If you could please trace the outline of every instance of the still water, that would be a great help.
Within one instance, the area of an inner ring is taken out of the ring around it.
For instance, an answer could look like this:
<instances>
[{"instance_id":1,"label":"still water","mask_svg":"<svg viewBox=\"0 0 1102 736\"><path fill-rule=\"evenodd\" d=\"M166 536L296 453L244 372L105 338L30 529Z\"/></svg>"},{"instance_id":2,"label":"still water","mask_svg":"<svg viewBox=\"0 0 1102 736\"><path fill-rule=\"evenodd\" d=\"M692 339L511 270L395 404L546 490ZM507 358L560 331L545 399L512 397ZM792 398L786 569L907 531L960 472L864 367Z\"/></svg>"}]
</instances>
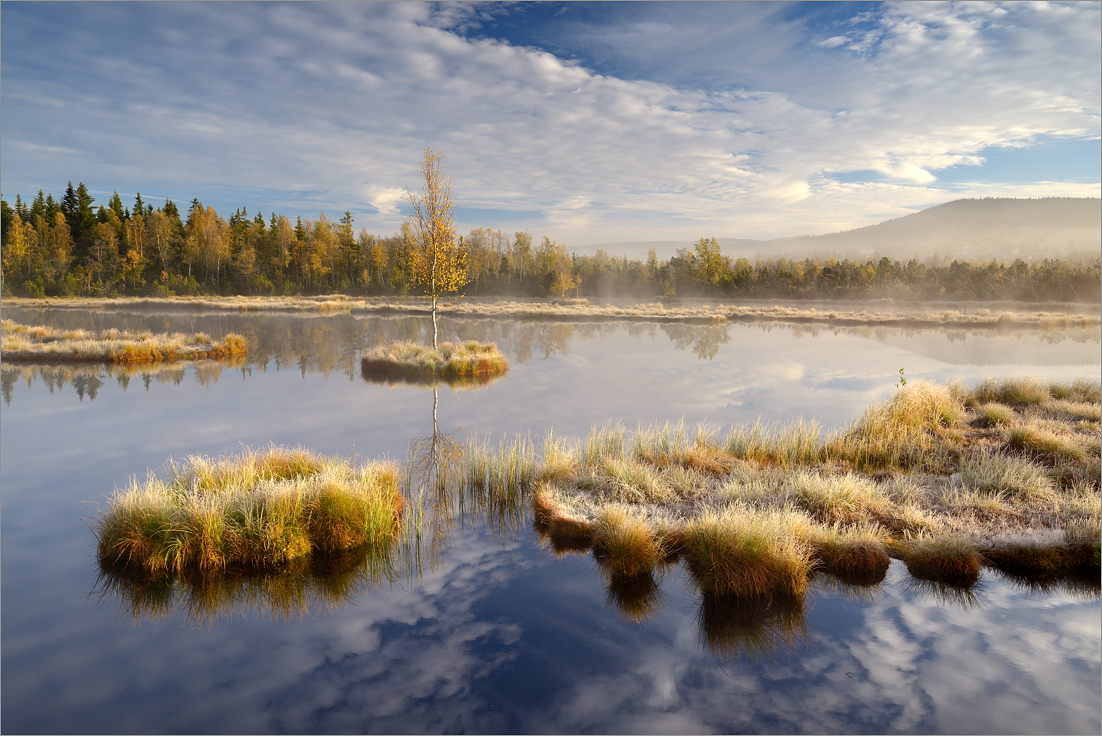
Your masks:
<instances>
[{"instance_id":1,"label":"still water","mask_svg":"<svg viewBox=\"0 0 1102 736\"><path fill-rule=\"evenodd\" d=\"M677 566L664 571L641 607L610 586L590 555L556 555L524 522L508 531L476 517L461 519L438 557L403 575L366 577L338 595L307 594L284 606L262 585L198 616L180 591L156 615L135 617L133 602L100 578L89 524L111 490L192 453L216 455L269 444L302 445L322 453L403 460L411 441L433 432L433 393L420 387L369 384L359 376L358 351L394 338L425 340L431 323L415 317L252 315L4 309L4 317L35 324L243 333L249 339L250 355L237 366L207 362L152 371L3 365L0 415L2 570L2 729L6 732L952 732L1098 733L1102 725L1102 627L1097 583L1040 591L985 569L981 583L967 594L920 585L895 563L881 585L853 590L820 578L798 611L730 611L702 599ZM443 336L495 340L512 362L507 376L477 390L439 389L439 429L458 436L583 435L595 424L686 420L714 425L804 417L833 428L892 391L902 367L908 380L975 380L987 375L1036 375L1051 379L1100 376L1099 329L1055 333L816 328L749 324L706 326L443 320Z\"/></svg>"}]
</instances>

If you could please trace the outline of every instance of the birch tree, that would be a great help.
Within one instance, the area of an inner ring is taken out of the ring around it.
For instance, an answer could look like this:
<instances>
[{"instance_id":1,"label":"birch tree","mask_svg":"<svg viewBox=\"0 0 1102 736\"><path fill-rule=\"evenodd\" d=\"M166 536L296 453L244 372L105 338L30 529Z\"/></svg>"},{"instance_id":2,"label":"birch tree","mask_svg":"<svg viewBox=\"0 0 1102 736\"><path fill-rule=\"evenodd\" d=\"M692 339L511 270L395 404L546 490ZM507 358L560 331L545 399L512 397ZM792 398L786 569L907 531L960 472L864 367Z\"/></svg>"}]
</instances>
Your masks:
<instances>
[{"instance_id":1,"label":"birch tree","mask_svg":"<svg viewBox=\"0 0 1102 736\"><path fill-rule=\"evenodd\" d=\"M415 284L432 299L433 347L438 345L437 303L441 295L460 290L468 281L466 249L462 243L457 241L454 222L455 205L451 198L449 178L445 177L442 166L444 156L427 148L421 165L422 187L420 197L406 190L414 210L410 219L413 244L411 255L411 268Z\"/></svg>"}]
</instances>

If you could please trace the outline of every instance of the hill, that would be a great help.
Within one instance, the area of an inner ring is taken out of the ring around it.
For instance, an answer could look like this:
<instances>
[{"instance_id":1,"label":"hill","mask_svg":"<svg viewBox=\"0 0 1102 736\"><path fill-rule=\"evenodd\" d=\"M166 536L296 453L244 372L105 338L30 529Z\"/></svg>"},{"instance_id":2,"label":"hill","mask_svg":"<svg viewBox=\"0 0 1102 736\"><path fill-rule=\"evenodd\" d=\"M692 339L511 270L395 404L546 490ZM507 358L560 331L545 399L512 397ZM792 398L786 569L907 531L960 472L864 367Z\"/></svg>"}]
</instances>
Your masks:
<instances>
[{"instance_id":1,"label":"hill","mask_svg":"<svg viewBox=\"0 0 1102 736\"><path fill-rule=\"evenodd\" d=\"M841 232L766 240L719 238L724 254L734 257L826 257L860 259L877 258L884 255L898 259L939 257L970 260L1009 259L1038 260L1047 256L1068 257L1097 255L1102 247L1102 200L1095 198L986 198L956 200L874 225ZM590 252L599 247L615 255L627 255L631 258L645 258L648 249L654 246L660 258L670 258L678 248L692 248L693 242L655 241L608 243L576 250Z\"/></svg>"}]
</instances>

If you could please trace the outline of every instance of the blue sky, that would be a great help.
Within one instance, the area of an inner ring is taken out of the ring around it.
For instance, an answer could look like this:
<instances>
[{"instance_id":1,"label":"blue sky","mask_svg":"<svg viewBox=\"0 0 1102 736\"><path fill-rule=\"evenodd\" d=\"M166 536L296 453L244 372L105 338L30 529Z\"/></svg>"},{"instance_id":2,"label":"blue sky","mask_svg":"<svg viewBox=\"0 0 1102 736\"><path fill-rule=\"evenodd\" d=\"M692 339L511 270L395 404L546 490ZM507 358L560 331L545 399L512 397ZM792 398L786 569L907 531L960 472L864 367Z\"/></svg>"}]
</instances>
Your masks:
<instances>
[{"instance_id":1,"label":"blue sky","mask_svg":"<svg viewBox=\"0 0 1102 736\"><path fill-rule=\"evenodd\" d=\"M0 5L0 184L7 199L84 181L102 203L114 188L129 199L139 190L147 201L199 199L227 215L237 207L309 217L353 211L357 225L381 234L396 231L407 212L405 188L418 188L418 162L426 146L444 152L462 229L483 226L547 235L572 246L619 241L694 239L702 236L770 238L859 227L963 196L1100 196L1101 25L1099 3L852 3L28 3Z\"/></svg>"}]
</instances>

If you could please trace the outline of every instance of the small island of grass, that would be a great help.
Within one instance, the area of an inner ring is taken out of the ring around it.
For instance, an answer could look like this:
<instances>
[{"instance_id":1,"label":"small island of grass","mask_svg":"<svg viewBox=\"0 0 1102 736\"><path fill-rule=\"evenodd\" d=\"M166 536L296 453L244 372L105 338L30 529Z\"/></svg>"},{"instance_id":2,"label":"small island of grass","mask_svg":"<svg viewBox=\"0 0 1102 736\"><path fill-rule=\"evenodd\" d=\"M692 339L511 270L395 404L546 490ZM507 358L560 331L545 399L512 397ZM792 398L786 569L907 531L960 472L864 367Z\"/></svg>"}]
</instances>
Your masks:
<instances>
[{"instance_id":1,"label":"small island of grass","mask_svg":"<svg viewBox=\"0 0 1102 736\"><path fill-rule=\"evenodd\" d=\"M98 332L80 329L67 330L42 326L22 325L6 319L0 322L0 352L6 361L47 363L87 362L128 363L225 358L246 353L247 345L244 337L234 333L227 334L222 340L215 340L205 333L155 333L148 331L137 332L109 329Z\"/></svg>"},{"instance_id":2,"label":"small island of grass","mask_svg":"<svg viewBox=\"0 0 1102 736\"><path fill-rule=\"evenodd\" d=\"M504 374L508 368L508 361L495 344L475 341L466 341L459 343L444 343L435 349L409 342L395 342L364 352L361 357L361 371L365 380L383 382L403 381L413 383L430 383L441 381L450 383L485 382Z\"/></svg>"},{"instance_id":3,"label":"small island of grass","mask_svg":"<svg viewBox=\"0 0 1102 736\"><path fill-rule=\"evenodd\" d=\"M735 427L725 436L703 427L690 434L681 425L641 429L631 436L619 424L593 431L584 443L573 445L550 441L532 471L536 525L557 550L592 550L600 563L615 579L648 576L659 565L681 559L703 592L714 595L800 596L814 570L824 570L852 584L873 584L883 579L892 556L902 560L914 578L966 588L976 582L982 564L1035 583L1070 575L1098 576L1100 548L1100 391L1098 382L1047 384L1031 379L988 380L977 386L913 384L901 388L886 402L870 409L849 427L826 437L810 425Z\"/></svg>"},{"instance_id":4,"label":"small island of grass","mask_svg":"<svg viewBox=\"0 0 1102 736\"><path fill-rule=\"evenodd\" d=\"M387 551L397 542L405 502L399 488L399 472L393 464L377 463L356 467L339 459L318 456L304 450L273 447L264 452L247 451L238 456L217 459L195 456L172 468L173 477L165 480L152 476L116 492L94 526L100 563L107 568L129 568L151 576L208 574L231 570L258 571L283 569L313 555L339 554L363 548L368 554Z\"/></svg>"}]
</instances>

